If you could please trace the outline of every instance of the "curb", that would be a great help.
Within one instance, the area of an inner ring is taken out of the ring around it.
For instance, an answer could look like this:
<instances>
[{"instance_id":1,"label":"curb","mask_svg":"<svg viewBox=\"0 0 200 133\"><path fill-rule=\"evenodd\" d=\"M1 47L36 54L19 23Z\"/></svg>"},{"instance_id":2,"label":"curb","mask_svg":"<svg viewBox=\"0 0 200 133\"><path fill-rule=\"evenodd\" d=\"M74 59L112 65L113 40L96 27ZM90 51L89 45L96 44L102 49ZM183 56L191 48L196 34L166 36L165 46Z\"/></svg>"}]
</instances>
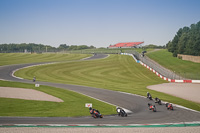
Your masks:
<instances>
[{"instance_id":1,"label":"curb","mask_svg":"<svg viewBox=\"0 0 200 133\"><path fill-rule=\"evenodd\" d=\"M121 55L127 55L132 56L134 60L138 63L140 63L140 64L148 69L154 73L159 77L163 79L164 80L171 82L178 83L200 83L200 80L181 80L171 79L163 76L153 69L147 65L145 64L141 61L136 59L133 54L125 53L121 53Z\"/></svg>"},{"instance_id":2,"label":"curb","mask_svg":"<svg viewBox=\"0 0 200 133\"><path fill-rule=\"evenodd\" d=\"M146 127L150 128L161 127L195 127L200 126L200 121L196 121L196 122L173 123L154 124L129 124L125 125L117 124L0 124L0 128L4 128L21 127L49 127L47 128L55 127L53 128L58 127L75 128L79 127L79 128L83 127L88 128L135 128Z\"/></svg>"}]
</instances>

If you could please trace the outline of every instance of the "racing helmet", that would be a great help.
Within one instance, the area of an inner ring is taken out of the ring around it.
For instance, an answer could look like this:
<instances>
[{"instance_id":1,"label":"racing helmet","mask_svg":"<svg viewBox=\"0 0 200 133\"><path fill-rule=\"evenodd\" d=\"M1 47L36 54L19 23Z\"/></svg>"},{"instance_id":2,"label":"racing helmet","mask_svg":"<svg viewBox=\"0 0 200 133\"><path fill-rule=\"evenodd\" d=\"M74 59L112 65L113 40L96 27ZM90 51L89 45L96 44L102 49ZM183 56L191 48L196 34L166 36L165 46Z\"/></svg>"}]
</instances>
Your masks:
<instances>
[{"instance_id":1,"label":"racing helmet","mask_svg":"<svg viewBox=\"0 0 200 133\"><path fill-rule=\"evenodd\" d=\"M92 110L91 106L90 108L89 106L89 110Z\"/></svg>"}]
</instances>

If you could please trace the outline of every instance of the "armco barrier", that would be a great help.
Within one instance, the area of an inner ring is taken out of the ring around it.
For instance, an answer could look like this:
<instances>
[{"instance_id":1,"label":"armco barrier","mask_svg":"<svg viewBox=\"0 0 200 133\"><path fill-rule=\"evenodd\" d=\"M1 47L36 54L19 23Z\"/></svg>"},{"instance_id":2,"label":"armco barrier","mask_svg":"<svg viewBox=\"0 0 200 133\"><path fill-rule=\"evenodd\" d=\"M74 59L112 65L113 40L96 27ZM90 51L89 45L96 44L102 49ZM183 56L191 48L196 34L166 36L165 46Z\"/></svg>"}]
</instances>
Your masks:
<instances>
[{"instance_id":1,"label":"armco barrier","mask_svg":"<svg viewBox=\"0 0 200 133\"><path fill-rule=\"evenodd\" d=\"M128 55L133 57L133 58L136 62L141 64L141 65L145 67L151 71L164 80L171 82L178 83L200 83L200 80L181 80L171 79L163 76L157 72L155 72L157 71L153 69L147 65L143 63L143 62L136 59L133 54L125 53L121 53L121 55Z\"/></svg>"}]
</instances>

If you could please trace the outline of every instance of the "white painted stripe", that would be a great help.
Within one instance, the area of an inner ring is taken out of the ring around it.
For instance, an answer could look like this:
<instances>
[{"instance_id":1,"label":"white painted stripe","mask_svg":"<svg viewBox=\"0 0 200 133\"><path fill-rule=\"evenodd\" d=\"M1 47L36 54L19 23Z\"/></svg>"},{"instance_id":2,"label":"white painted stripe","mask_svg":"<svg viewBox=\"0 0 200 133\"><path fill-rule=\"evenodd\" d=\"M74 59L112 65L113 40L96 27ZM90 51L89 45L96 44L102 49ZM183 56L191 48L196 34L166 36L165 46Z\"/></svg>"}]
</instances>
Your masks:
<instances>
[{"instance_id":1,"label":"white painted stripe","mask_svg":"<svg viewBox=\"0 0 200 133\"><path fill-rule=\"evenodd\" d=\"M200 113L200 111L197 111L183 106L175 104L173 104L174 106L184 109L195 112Z\"/></svg>"},{"instance_id":2,"label":"white painted stripe","mask_svg":"<svg viewBox=\"0 0 200 133\"><path fill-rule=\"evenodd\" d=\"M160 74L159 73L155 71L156 75Z\"/></svg>"},{"instance_id":3,"label":"white painted stripe","mask_svg":"<svg viewBox=\"0 0 200 133\"><path fill-rule=\"evenodd\" d=\"M192 83L200 83L200 80L192 80Z\"/></svg>"},{"instance_id":4,"label":"white painted stripe","mask_svg":"<svg viewBox=\"0 0 200 133\"><path fill-rule=\"evenodd\" d=\"M11 76L15 78L20 79L22 80L23 78L15 76L14 73L19 70L21 69L17 69L13 71L12 72Z\"/></svg>"},{"instance_id":5,"label":"white painted stripe","mask_svg":"<svg viewBox=\"0 0 200 133\"><path fill-rule=\"evenodd\" d=\"M110 103L99 99L93 97L79 92L78 93L86 96L97 100L111 105L120 107L125 110L126 113L133 113L133 112L120 106L113 104ZM76 93L78 92L74 91L72 92L76 92ZM72 91L71 89L70 91Z\"/></svg>"},{"instance_id":6,"label":"white painted stripe","mask_svg":"<svg viewBox=\"0 0 200 133\"><path fill-rule=\"evenodd\" d=\"M11 76L15 78L20 79L22 80L23 78L15 76L14 73L19 70L26 68L37 66L43 65L54 64L58 63L59 62L54 62L52 63L46 63L42 64L32 65L24 67L17 69L13 70Z\"/></svg>"},{"instance_id":7,"label":"white painted stripe","mask_svg":"<svg viewBox=\"0 0 200 133\"><path fill-rule=\"evenodd\" d=\"M92 57L95 55L92 55L92 56L80 59L80 60L84 60Z\"/></svg>"},{"instance_id":8,"label":"white painted stripe","mask_svg":"<svg viewBox=\"0 0 200 133\"><path fill-rule=\"evenodd\" d=\"M110 55L111 54L106 54L107 56L103 58L99 58L101 59L105 59L109 57Z\"/></svg>"},{"instance_id":9,"label":"white painted stripe","mask_svg":"<svg viewBox=\"0 0 200 133\"><path fill-rule=\"evenodd\" d=\"M179 105L173 103L173 106L177 107L188 110L195 112L196 112L200 113L200 111L195 111L197 110L190 109L186 107ZM138 96L144 98L145 98L147 97L135 94L124 92L117 91L117 92L126 94L131 95ZM165 103L169 103L170 102L162 101L162 103L167 104Z\"/></svg>"},{"instance_id":10,"label":"white painted stripe","mask_svg":"<svg viewBox=\"0 0 200 133\"><path fill-rule=\"evenodd\" d=\"M131 127L136 126L134 127L149 126L147 127L152 126L159 126L163 125L163 126L167 125L165 126L172 125L180 125L184 124L186 126L185 124L200 124L200 121L193 121L191 122L184 122L168 123L161 123L145 124L0 124L0 127L6 126L7 127L17 126L20 127L26 127L33 126L31 127L42 126L57 127L72 127L70 126L78 127L76 126L81 127L95 127L93 126L97 127L95 126L101 127L101 126L105 127L103 126L108 127L118 127L120 126L125 127L129 127L133 126Z\"/></svg>"},{"instance_id":11,"label":"white painted stripe","mask_svg":"<svg viewBox=\"0 0 200 133\"><path fill-rule=\"evenodd\" d=\"M142 62L140 60L140 64L148 68L149 70L153 70L154 74L155 72L157 76L158 74L158 72L157 72ZM200 83L200 80L191 80L191 83ZM175 84L176 82L179 83L186 83L182 80L175 80ZM129 55L134 56L131 54L127 54L129 53L124 54L126 53L120 53L125 55ZM169 82L171 82L171 79L168 79ZM160 75L161 78L164 76ZM166 78L163 79L166 80ZM149 69L149 68L150 68L151 69Z\"/></svg>"},{"instance_id":12,"label":"white painted stripe","mask_svg":"<svg viewBox=\"0 0 200 133\"><path fill-rule=\"evenodd\" d=\"M23 78L15 76L14 73L19 70L26 68L37 66L44 65L54 64L59 63L63 63L61 62L53 62L49 63L45 63L34 65L32 65L24 67L17 69L13 70L11 74L12 76L13 77L19 79L21 79L22 81ZM93 57L94 55L93 56L81 59L79 60L82 60ZM109 55L103 58L101 59L107 58L111 55Z\"/></svg>"},{"instance_id":13,"label":"white painted stripe","mask_svg":"<svg viewBox=\"0 0 200 133\"><path fill-rule=\"evenodd\" d=\"M8 81L10 80L1 79L0 80L4 81Z\"/></svg>"},{"instance_id":14,"label":"white painted stripe","mask_svg":"<svg viewBox=\"0 0 200 133\"><path fill-rule=\"evenodd\" d=\"M185 81L181 80L175 80L175 82L179 83L183 83Z\"/></svg>"}]
</instances>

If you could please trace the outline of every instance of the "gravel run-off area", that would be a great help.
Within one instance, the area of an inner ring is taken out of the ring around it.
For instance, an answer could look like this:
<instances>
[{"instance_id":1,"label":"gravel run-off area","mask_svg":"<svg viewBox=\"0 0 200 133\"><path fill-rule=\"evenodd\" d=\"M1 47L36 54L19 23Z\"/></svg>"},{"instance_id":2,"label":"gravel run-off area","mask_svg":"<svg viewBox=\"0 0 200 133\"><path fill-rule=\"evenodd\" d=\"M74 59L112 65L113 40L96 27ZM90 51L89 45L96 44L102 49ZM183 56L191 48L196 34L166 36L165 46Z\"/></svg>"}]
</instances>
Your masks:
<instances>
[{"instance_id":1,"label":"gravel run-off area","mask_svg":"<svg viewBox=\"0 0 200 133\"><path fill-rule=\"evenodd\" d=\"M60 99L51 95L45 93L37 90L31 89L16 88L8 87L0 87L0 97L9 98L23 99L28 100L34 100L45 101L58 102L62 102L64 101Z\"/></svg>"},{"instance_id":2,"label":"gravel run-off area","mask_svg":"<svg viewBox=\"0 0 200 133\"><path fill-rule=\"evenodd\" d=\"M162 83L164 84L153 85L146 87L149 89L155 90L161 92L165 93L178 97L191 101L195 102L200 103L200 84L188 83Z\"/></svg>"}]
</instances>

